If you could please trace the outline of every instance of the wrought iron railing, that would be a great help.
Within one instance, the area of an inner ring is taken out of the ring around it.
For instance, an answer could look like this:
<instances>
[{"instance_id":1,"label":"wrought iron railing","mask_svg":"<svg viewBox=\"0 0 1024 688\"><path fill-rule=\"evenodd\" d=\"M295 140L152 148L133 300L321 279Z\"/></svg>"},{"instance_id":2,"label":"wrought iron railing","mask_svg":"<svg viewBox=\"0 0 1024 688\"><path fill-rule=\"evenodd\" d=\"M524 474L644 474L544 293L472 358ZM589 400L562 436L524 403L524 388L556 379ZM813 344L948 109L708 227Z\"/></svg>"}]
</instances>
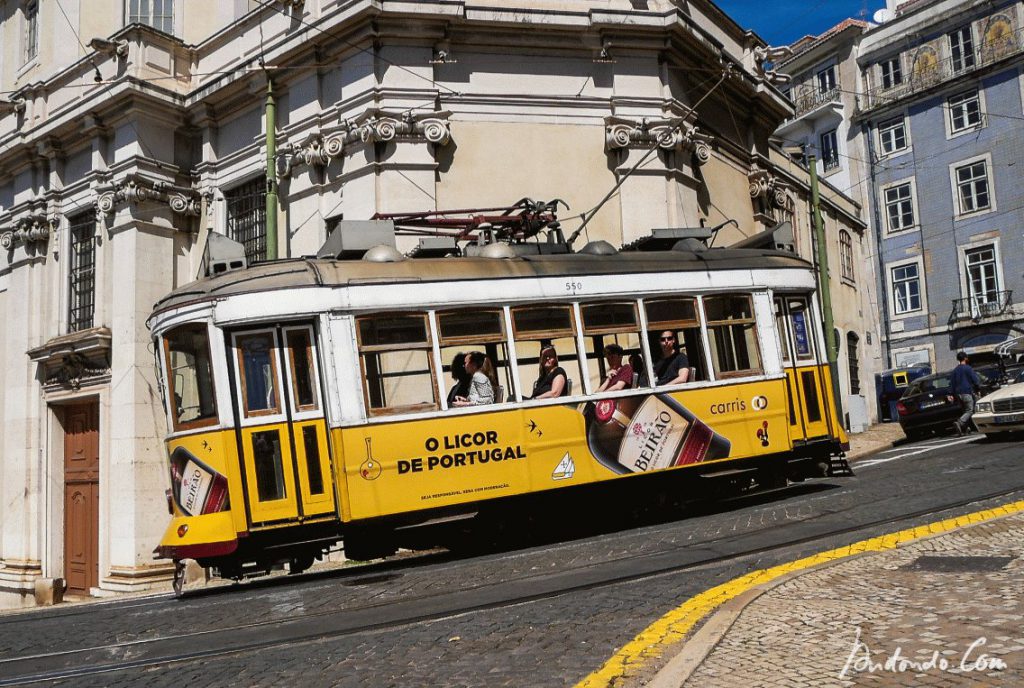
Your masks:
<instances>
[{"instance_id":1,"label":"wrought iron railing","mask_svg":"<svg viewBox=\"0 0 1024 688\"><path fill-rule=\"evenodd\" d=\"M806 89L794 94L794 118L798 118L807 113L820 107L825 104L841 102L841 89L837 86L827 91L823 92L816 88L812 88Z\"/></svg>"},{"instance_id":2,"label":"wrought iron railing","mask_svg":"<svg viewBox=\"0 0 1024 688\"><path fill-rule=\"evenodd\" d=\"M1021 52L1024 47L1024 28L1015 31L984 39L966 55L938 60L933 49L923 46L910 50L910 70L902 83L886 88L880 85L869 86L865 95L864 111L892 103L957 77L972 73Z\"/></svg>"},{"instance_id":3,"label":"wrought iron railing","mask_svg":"<svg viewBox=\"0 0 1024 688\"><path fill-rule=\"evenodd\" d=\"M966 321L976 322L986 318L1001 316L1012 312L1011 306L1012 302L1012 290L1007 290L986 293L959 299L953 299L953 308L947 324L952 325Z\"/></svg>"}]
</instances>

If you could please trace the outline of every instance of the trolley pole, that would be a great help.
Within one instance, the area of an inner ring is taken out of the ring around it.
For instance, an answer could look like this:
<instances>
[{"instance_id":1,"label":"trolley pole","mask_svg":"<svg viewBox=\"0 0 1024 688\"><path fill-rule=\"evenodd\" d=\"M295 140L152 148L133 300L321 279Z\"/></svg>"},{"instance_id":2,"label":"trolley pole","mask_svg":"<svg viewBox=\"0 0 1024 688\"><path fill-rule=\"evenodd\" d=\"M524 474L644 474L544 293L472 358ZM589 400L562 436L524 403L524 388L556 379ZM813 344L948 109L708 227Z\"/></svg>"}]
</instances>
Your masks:
<instances>
[{"instance_id":1,"label":"trolley pole","mask_svg":"<svg viewBox=\"0 0 1024 688\"><path fill-rule=\"evenodd\" d=\"M276 105L273 88L273 84L269 72L265 72L267 76L267 93L265 110L267 159L266 164L266 235L267 249L266 256L267 260L274 260L278 258L278 241L277 224L278 206L276 168Z\"/></svg>"},{"instance_id":2,"label":"trolley pole","mask_svg":"<svg viewBox=\"0 0 1024 688\"><path fill-rule=\"evenodd\" d=\"M812 218L817 246L817 268L819 276L819 287L828 361L835 407L842 426L843 408L841 399L837 366L837 349L829 277L827 244L820 209L819 187L816 166L816 155L808 155L812 206Z\"/></svg>"}]
</instances>

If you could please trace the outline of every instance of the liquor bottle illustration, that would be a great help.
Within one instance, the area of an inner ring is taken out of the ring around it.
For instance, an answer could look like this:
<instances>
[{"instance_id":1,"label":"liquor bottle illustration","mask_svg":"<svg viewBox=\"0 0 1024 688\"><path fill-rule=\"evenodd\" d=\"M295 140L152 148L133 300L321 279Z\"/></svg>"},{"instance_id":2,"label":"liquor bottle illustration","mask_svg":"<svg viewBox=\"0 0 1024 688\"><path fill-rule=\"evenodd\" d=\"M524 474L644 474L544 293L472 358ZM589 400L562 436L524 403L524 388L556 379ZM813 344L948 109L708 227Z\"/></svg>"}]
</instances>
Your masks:
<instances>
[{"instance_id":1,"label":"liquor bottle illustration","mask_svg":"<svg viewBox=\"0 0 1024 688\"><path fill-rule=\"evenodd\" d=\"M229 508L228 485L226 477L205 464L183 447L176 447L170 457L172 485L177 497L177 503L186 515L194 516L219 512Z\"/></svg>"},{"instance_id":2,"label":"liquor bottle illustration","mask_svg":"<svg viewBox=\"0 0 1024 688\"><path fill-rule=\"evenodd\" d=\"M645 472L728 457L731 449L731 441L714 431L667 393L654 395L608 399L588 403L584 410L588 444L592 453L599 462L616 473Z\"/></svg>"}]
</instances>

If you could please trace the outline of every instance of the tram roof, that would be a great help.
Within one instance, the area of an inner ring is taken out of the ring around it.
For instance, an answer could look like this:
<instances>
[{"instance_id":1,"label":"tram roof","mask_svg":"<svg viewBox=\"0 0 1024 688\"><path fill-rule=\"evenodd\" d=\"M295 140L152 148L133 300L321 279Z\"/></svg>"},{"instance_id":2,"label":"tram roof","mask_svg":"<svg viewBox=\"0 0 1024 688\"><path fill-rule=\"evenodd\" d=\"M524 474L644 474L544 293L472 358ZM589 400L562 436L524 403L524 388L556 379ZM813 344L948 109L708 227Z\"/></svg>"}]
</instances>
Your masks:
<instances>
[{"instance_id":1,"label":"tram roof","mask_svg":"<svg viewBox=\"0 0 1024 688\"><path fill-rule=\"evenodd\" d=\"M305 287L341 287L372 284L425 283L507 278L512 279L678 271L796 269L810 269L811 263L789 252L764 249L739 249L723 248L700 251L675 250L643 252L623 252L610 255L581 254L529 255L510 258L468 257L420 258L389 262L303 258L285 259L255 264L247 268L197 280L174 290L155 304L154 311L161 311L200 301L253 293Z\"/></svg>"}]
</instances>

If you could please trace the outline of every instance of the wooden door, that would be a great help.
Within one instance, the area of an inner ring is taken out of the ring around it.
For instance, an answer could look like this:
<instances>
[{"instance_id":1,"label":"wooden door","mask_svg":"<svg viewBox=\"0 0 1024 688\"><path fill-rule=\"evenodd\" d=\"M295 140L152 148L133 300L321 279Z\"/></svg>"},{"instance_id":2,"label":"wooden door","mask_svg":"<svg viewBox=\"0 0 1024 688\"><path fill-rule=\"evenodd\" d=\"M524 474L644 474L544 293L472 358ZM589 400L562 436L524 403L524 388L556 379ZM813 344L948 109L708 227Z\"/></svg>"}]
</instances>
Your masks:
<instances>
[{"instance_id":1,"label":"wooden door","mask_svg":"<svg viewBox=\"0 0 1024 688\"><path fill-rule=\"evenodd\" d=\"M74 594L89 594L90 588L99 586L98 542L99 520L99 443L98 402L66 406L63 411L65 480L64 499L64 556L67 591Z\"/></svg>"}]
</instances>

